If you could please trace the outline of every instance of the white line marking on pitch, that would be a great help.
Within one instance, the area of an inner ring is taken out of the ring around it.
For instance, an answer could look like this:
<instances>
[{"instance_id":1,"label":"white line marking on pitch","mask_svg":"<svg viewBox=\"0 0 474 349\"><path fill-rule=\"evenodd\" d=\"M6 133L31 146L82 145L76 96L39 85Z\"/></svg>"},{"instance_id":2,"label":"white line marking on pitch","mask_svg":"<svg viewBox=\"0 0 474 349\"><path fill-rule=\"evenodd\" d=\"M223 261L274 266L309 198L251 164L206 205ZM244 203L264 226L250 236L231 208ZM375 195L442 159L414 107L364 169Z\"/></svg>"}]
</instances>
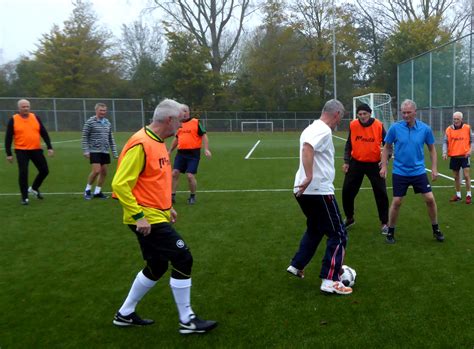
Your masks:
<instances>
[{"instance_id":1,"label":"white line marking on pitch","mask_svg":"<svg viewBox=\"0 0 474 349\"><path fill-rule=\"evenodd\" d=\"M64 143L75 142L83 140L81 139L72 139L74 140L59 141L51 142L53 144L57 144ZM5 150L5 148L3 147L1 147L0 150Z\"/></svg>"},{"instance_id":2,"label":"white line marking on pitch","mask_svg":"<svg viewBox=\"0 0 474 349\"><path fill-rule=\"evenodd\" d=\"M346 141L346 139L335 135L331 135L335 138L343 141Z\"/></svg>"},{"instance_id":3,"label":"white line marking on pitch","mask_svg":"<svg viewBox=\"0 0 474 349\"><path fill-rule=\"evenodd\" d=\"M204 190L198 190L199 193L234 193L269 192L293 192L293 188L284 188L282 189L226 189ZM53 195L76 195L81 196L85 193L81 192L42 192L41 193L48 196ZM20 196L20 193L0 193L0 197L15 196ZM432 186L432 188L436 188L440 189L447 188L452 188L452 186ZM372 187L363 187L359 190L373 190ZM177 193L188 193L188 191L177 191ZM341 191L343 188L336 188L336 191ZM392 189L392 187L387 187L387 189ZM110 192L103 192L107 194L110 194Z\"/></svg>"},{"instance_id":4,"label":"white line marking on pitch","mask_svg":"<svg viewBox=\"0 0 474 349\"><path fill-rule=\"evenodd\" d=\"M254 145L250 151L246 156L244 159L247 159L245 160L249 159L249 158L258 145L259 145L260 141L261 140L258 140L255 145Z\"/></svg>"}]
</instances>

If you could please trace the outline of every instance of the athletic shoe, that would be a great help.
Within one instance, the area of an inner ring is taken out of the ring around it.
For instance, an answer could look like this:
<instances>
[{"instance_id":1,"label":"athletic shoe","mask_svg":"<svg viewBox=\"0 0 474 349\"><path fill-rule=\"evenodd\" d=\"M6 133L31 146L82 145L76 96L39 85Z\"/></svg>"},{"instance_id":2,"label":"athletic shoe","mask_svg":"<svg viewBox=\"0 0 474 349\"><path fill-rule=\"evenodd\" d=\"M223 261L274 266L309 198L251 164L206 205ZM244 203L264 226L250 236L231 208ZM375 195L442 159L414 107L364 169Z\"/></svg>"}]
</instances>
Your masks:
<instances>
[{"instance_id":1,"label":"athletic shoe","mask_svg":"<svg viewBox=\"0 0 474 349\"><path fill-rule=\"evenodd\" d=\"M385 225L382 225L381 230L381 234L383 235L387 235L388 233L389 228L387 224L383 224Z\"/></svg>"},{"instance_id":2,"label":"athletic shoe","mask_svg":"<svg viewBox=\"0 0 474 349\"><path fill-rule=\"evenodd\" d=\"M35 190L31 187L29 187L28 190L29 193L34 194L37 198L38 199L43 200L41 199L45 199L44 198L40 192L39 190Z\"/></svg>"},{"instance_id":3,"label":"athletic shoe","mask_svg":"<svg viewBox=\"0 0 474 349\"><path fill-rule=\"evenodd\" d=\"M108 199L109 197L101 192L97 193L99 194L95 194L94 193L93 198L105 199Z\"/></svg>"},{"instance_id":4,"label":"athletic shoe","mask_svg":"<svg viewBox=\"0 0 474 349\"><path fill-rule=\"evenodd\" d=\"M304 270L300 270L296 268L291 265L287 268L287 272L299 278L304 278Z\"/></svg>"},{"instance_id":5,"label":"athletic shoe","mask_svg":"<svg viewBox=\"0 0 474 349\"><path fill-rule=\"evenodd\" d=\"M194 315L191 315L191 320L187 323L183 323L180 321L179 333L182 334L205 333L210 331L216 327L217 326L217 322L216 321L208 320L203 320Z\"/></svg>"},{"instance_id":6,"label":"athletic shoe","mask_svg":"<svg viewBox=\"0 0 474 349\"><path fill-rule=\"evenodd\" d=\"M26 205L24 206L29 205L29 200L27 197L26 199L22 199L21 201L21 205Z\"/></svg>"},{"instance_id":7,"label":"athletic shoe","mask_svg":"<svg viewBox=\"0 0 474 349\"><path fill-rule=\"evenodd\" d=\"M454 195L450 200L450 202L458 202L462 200L461 197L460 197L456 195Z\"/></svg>"},{"instance_id":8,"label":"athletic shoe","mask_svg":"<svg viewBox=\"0 0 474 349\"><path fill-rule=\"evenodd\" d=\"M344 295L348 295L352 293L352 288L344 286L343 282L337 281L333 281L333 283L329 285L325 285L324 279L323 281L320 288L321 291L327 293Z\"/></svg>"},{"instance_id":9,"label":"athletic shoe","mask_svg":"<svg viewBox=\"0 0 474 349\"><path fill-rule=\"evenodd\" d=\"M441 231L439 229L435 231L433 231L433 235L435 239L439 242L444 242L445 238Z\"/></svg>"},{"instance_id":10,"label":"athletic shoe","mask_svg":"<svg viewBox=\"0 0 474 349\"><path fill-rule=\"evenodd\" d=\"M84 193L84 199L86 200L90 200L92 199L92 195L90 190L86 190Z\"/></svg>"},{"instance_id":11,"label":"athletic shoe","mask_svg":"<svg viewBox=\"0 0 474 349\"><path fill-rule=\"evenodd\" d=\"M386 243L390 244L394 244L395 243L394 234L389 234L387 231L386 239Z\"/></svg>"},{"instance_id":12,"label":"athletic shoe","mask_svg":"<svg viewBox=\"0 0 474 349\"><path fill-rule=\"evenodd\" d=\"M467 204L471 204L472 201L471 196L466 196L466 200L465 203Z\"/></svg>"},{"instance_id":13,"label":"athletic shoe","mask_svg":"<svg viewBox=\"0 0 474 349\"><path fill-rule=\"evenodd\" d=\"M192 205L196 203L196 198L194 197L189 197L187 201L188 203L188 204Z\"/></svg>"},{"instance_id":14,"label":"athletic shoe","mask_svg":"<svg viewBox=\"0 0 474 349\"><path fill-rule=\"evenodd\" d=\"M134 312L126 316L122 315L118 312L117 312L114 317L113 322L114 325L123 327L134 326L145 326L150 325L154 323L154 320L148 319L142 319Z\"/></svg>"},{"instance_id":15,"label":"athletic shoe","mask_svg":"<svg viewBox=\"0 0 474 349\"><path fill-rule=\"evenodd\" d=\"M346 229L355 224L355 222L354 218L346 218L346 220L344 222Z\"/></svg>"}]
</instances>

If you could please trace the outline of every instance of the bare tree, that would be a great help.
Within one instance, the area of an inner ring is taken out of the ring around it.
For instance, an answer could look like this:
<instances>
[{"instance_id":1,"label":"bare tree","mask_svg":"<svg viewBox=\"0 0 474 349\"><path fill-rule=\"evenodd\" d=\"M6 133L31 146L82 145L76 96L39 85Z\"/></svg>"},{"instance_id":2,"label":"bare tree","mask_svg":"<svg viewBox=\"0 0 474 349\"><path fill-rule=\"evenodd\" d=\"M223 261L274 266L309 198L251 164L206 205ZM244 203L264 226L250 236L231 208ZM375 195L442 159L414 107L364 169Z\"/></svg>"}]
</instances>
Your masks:
<instances>
[{"instance_id":1,"label":"bare tree","mask_svg":"<svg viewBox=\"0 0 474 349\"><path fill-rule=\"evenodd\" d=\"M144 24L139 19L128 26L124 24L122 27L121 54L126 68L125 71L128 76L133 75L136 69L144 59L157 63L157 64L162 61L164 56L162 35L159 27L155 26L149 27Z\"/></svg>"},{"instance_id":2,"label":"bare tree","mask_svg":"<svg viewBox=\"0 0 474 349\"><path fill-rule=\"evenodd\" d=\"M220 74L223 65L229 58L237 44L244 27L244 21L251 14L250 5L250 0L177 0L171 1L153 0L155 6L151 9L161 9L172 22L167 20L166 24L177 30L185 30L192 34L196 39L200 46L205 47L209 50L211 57L210 63L213 71Z\"/></svg>"},{"instance_id":3,"label":"bare tree","mask_svg":"<svg viewBox=\"0 0 474 349\"><path fill-rule=\"evenodd\" d=\"M396 25L408 20L425 20L429 18L436 17L440 18L444 26L449 29L451 35L460 35L468 29L472 11L467 3L471 0L392 0L388 1L382 0L373 0L369 2L365 1L357 0L358 7L364 12L366 17L371 17L371 20L377 23L378 30L382 31L386 34L392 33Z\"/></svg>"}]
</instances>

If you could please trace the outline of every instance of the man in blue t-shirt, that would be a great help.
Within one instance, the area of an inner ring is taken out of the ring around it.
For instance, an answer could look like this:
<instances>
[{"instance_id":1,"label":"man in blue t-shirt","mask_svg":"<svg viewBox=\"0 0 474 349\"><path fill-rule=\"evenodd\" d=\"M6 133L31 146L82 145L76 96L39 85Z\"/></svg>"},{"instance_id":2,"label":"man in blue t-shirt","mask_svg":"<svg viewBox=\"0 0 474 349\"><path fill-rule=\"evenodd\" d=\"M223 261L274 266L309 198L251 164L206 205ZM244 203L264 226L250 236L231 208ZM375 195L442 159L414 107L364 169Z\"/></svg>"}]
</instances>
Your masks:
<instances>
[{"instance_id":1,"label":"man in blue t-shirt","mask_svg":"<svg viewBox=\"0 0 474 349\"><path fill-rule=\"evenodd\" d=\"M424 145L426 144L430 153L431 163L431 177L434 182L438 176L437 165L437 155L435 145L435 140L431 128L426 124L416 119L416 105L414 101L406 99L401 105L401 112L403 117L403 121L399 121L391 126L385 138L385 145L382 154L380 175L385 178L387 174L388 154L395 153L392 173L393 197L389 213L389 230L386 238L386 242L391 244L395 243L394 235L395 227L399 213L403 198L406 194L408 187L413 186L415 194L421 193L427 206L428 212L432 225L433 236L440 242L444 242L444 236L440 230L438 225L437 212L437 205L426 173L424 160Z\"/></svg>"}]
</instances>

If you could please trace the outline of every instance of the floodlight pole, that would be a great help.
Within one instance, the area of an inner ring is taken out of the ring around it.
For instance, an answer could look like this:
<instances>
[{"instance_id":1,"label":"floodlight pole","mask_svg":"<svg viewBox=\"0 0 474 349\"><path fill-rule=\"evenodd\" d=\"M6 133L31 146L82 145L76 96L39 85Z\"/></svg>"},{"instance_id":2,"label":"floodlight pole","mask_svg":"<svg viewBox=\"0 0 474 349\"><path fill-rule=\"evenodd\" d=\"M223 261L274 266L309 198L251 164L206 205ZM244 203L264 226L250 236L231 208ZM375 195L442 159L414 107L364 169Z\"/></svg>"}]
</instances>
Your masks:
<instances>
[{"instance_id":1,"label":"floodlight pole","mask_svg":"<svg viewBox=\"0 0 474 349\"><path fill-rule=\"evenodd\" d=\"M333 57L333 73L334 99L337 99L337 93L336 72L336 46L335 25L335 18L336 12L334 0L332 0L332 7L333 11L332 18L332 31L333 51L332 53Z\"/></svg>"}]
</instances>

